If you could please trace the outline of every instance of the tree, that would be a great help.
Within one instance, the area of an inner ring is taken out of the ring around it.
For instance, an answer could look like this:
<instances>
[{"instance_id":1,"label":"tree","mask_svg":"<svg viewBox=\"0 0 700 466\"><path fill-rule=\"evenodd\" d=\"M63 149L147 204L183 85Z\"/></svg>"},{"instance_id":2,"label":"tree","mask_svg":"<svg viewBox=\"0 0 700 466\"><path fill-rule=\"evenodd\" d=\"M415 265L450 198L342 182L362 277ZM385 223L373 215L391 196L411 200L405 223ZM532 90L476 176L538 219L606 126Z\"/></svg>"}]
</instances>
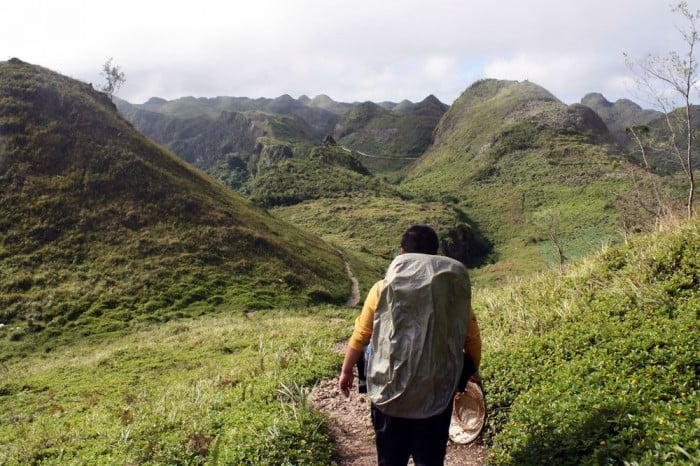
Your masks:
<instances>
[{"instance_id":1,"label":"tree","mask_svg":"<svg viewBox=\"0 0 700 466\"><path fill-rule=\"evenodd\" d=\"M538 233L546 235L555 247L556 249L560 274L563 275L565 262L567 258L564 253L563 241L560 233L560 229L562 222L560 212L554 209L544 209L546 210L536 212L533 216L533 223Z\"/></svg>"},{"instance_id":2,"label":"tree","mask_svg":"<svg viewBox=\"0 0 700 466\"><path fill-rule=\"evenodd\" d=\"M101 74L105 79L105 84L99 89L106 94L111 98L126 81L125 74L122 72L120 67L112 64L112 58L110 57L103 65Z\"/></svg>"},{"instance_id":3,"label":"tree","mask_svg":"<svg viewBox=\"0 0 700 466\"><path fill-rule=\"evenodd\" d=\"M639 180L634 169L630 169L629 172L632 182L637 203L646 212L653 215L657 226L661 220L668 217L672 214L674 207L671 202L669 193L664 192L663 188L658 181L648 157L646 147L649 146L653 147L657 151L665 149L654 142L650 133L650 128L645 125L634 125L626 128L626 134L634 140L640 152L642 161L642 167L646 176L643 180ZM623 222L628 222L623 214ZM625 230L627 233L627 225L625 225ZM625 209L622 209L624 214Z\"/></svg>"},{"instance_id":4,"label":"tree","mask_svg":"<svg viewBox=\"0 0 700 466\"><path fill-rule=\"evenodd\" d=\"M698 93L698 62L695 56L695 49L700 40L697 23L700 18L700 10L693 13L689 9L686 1L682 1L672 8L673 13L678 13L686 20L686 26L678 28L687 49L683 54L673 51L666 56L650 54L642 59L634 59L625 53L626 62L629 68L636 73L638 87L649 96L656 107L664 113L666 125L670 135L665 144L668 155L677 158L688 182L687 216L692 218L695 193L695 186L692 157L694 141L693 127L694 121L693 107L691 102L694 93Z\"/></svg>"}]
</instances>

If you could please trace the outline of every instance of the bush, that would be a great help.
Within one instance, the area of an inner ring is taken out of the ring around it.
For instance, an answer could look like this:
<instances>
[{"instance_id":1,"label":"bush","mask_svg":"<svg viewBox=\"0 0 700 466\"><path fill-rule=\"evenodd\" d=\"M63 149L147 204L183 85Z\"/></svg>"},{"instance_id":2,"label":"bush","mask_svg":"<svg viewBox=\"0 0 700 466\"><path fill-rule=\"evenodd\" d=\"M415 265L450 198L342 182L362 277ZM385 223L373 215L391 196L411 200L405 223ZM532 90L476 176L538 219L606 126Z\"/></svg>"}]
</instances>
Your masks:
<instances>
[{"instance_id":1,"label":"bush","mask_svg":"<svg viewBox=\"0 0 700 466\"><path fill-rule=\"evenodd\" d=\"M489 439L493 442L489 457L492 463L522 465L547 463L566 464L686 464L700 454L700 425L697 420L700 385L700 366L697 361L697 343L700 339L700 291L696 285L700 263L697 222L671 235L641 238L617 249L603 252L593 266L589 264L561 279L528 284L515 293L520 304L539 307L520 316L528 331L510 336L508 346L485 357L483 370L491 415Z\"/></svg>"}]
</instances>

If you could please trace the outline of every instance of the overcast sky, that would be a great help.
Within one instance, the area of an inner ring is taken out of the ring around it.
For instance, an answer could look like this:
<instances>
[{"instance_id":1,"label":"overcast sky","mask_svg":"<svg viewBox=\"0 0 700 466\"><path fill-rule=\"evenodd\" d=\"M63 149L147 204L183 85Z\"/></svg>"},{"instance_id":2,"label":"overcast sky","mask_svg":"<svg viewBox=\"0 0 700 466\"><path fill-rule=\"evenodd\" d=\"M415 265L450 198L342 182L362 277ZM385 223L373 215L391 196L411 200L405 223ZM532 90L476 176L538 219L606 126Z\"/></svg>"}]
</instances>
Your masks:
<instances>
[{"instance_id":1,"label":"overcast sky","mask_svg":"<svg viewBox=\"0 0 700 466\"><path fill-rule=\"evenodd\" d=\"M344 0L153 1L149 0L105 2L70 0L3 0L0 4L0 61L15 57L97 85L105 81L99 75L102 64L111 57L128 79L117 95L135 104L154 96L172 99L184 96L207 97L219 96L270 97L326 94L337 101L420 101L431 93L449 105L476 80L483 78L529 80L541 85L567 104L578 102L588 92L602 92L609 101L634 97L633 75L625 65L623 51L635 57L685 50L676 26L685 24L667 0ZM688 1L692 11L700 9L700 0Z\"/></svg>"}]
</instances>

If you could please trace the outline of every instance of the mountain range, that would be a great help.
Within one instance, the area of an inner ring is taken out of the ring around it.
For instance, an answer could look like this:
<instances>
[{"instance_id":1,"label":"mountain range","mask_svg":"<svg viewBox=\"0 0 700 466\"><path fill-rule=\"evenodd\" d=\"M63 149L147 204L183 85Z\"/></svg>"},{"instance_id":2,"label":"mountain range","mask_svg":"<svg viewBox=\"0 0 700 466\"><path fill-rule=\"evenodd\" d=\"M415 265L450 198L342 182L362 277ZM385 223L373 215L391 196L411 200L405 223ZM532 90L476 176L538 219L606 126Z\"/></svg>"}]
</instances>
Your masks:
<instances>
[{"instance_id":1,"label":"mountain range","mask_svg":"<svg viewBox=\"0 0 700 466\"><path fill-rule=\"evenodd\" d=\"M37 329L59 327L108 314L114 326L144 315L157 319L195 308L212 309L223 302L245 308L345 301L351 289L345 266L350 263L364 290L394 255L401 230L415 222L435 224L444 252L472 266L477 286L536 271L578 257L621 238L620 230L643 230L651 214L634 207L641 184L656 176L640 169L625 153L620 133L609 130L640 122L653 123L654 114L625 101L611 104L598 95L585 96L582 104L566 105L540 86L530 82L482 80L473 84L449 107L431 95L422 101L338 103L327 96L266 99L229 97L165 99L153 98L140 106L109 97L85 84L15 58L0 65L1 114L0 181L3 206L0 228L3 320L30 320Z\"/></svg>"},{"instance_id":2,"label":"mountain range","mask_svg":"<svg viewBox=\"0 0 700 466\"><path fill-rule=\"evenodd\" d=\"M338 343L347 340L361 298L398 252L400 233L411 223L429 223L437 229L442 253L468 264L473 285L473 305L483 333L484 356L480 371L488 391L489 421L482 438L489 464L687 463L697 456L699 236L698 221L674 222L658 213L688 193L677 170L651 142L668 137L666 119L626 101L610 102L593 93L568 106L536 83L485 79L471 84L449 108L431 96L420 102L338 103L326 96L271 99L154 99L134 106L48 69L13 59L0 64L0 397L2 401L0 464L119 464L330 464L333 460L332 416L318 414L312 385L335 387L340 358ZM371 437L357 432L352 448ZM640 139L631 142L627 129L632 127Z\"/></svg>"}]
</instances>

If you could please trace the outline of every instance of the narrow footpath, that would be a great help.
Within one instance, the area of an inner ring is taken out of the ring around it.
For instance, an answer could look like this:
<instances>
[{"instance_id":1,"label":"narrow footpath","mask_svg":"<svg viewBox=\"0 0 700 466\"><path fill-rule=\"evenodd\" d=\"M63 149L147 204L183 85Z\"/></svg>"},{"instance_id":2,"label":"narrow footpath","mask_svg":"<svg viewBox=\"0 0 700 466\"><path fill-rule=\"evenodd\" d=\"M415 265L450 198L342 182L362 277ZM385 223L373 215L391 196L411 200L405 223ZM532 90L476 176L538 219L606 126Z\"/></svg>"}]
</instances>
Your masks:
<instances>
[{"instance_id":1,"label":"narrow footpath","mask_svg":"<svg viewBox=\"0 0 700 466\"><path fill-rule=\"evenodd\" d=\"M335 443L335 453L338 466L372 466L377 464L370 413L370 403L367 395L358 393L356 389L352 391L349 398L342 396L339 391L336 378L322 380L311 392L309 396L309 401L312 407L323 414L326 418L329 431ZM470 445L462 445L451 442L448 443L445 466L482 466L485 460L486 452L478 440Z\"/></svg>"}]
</instances>

